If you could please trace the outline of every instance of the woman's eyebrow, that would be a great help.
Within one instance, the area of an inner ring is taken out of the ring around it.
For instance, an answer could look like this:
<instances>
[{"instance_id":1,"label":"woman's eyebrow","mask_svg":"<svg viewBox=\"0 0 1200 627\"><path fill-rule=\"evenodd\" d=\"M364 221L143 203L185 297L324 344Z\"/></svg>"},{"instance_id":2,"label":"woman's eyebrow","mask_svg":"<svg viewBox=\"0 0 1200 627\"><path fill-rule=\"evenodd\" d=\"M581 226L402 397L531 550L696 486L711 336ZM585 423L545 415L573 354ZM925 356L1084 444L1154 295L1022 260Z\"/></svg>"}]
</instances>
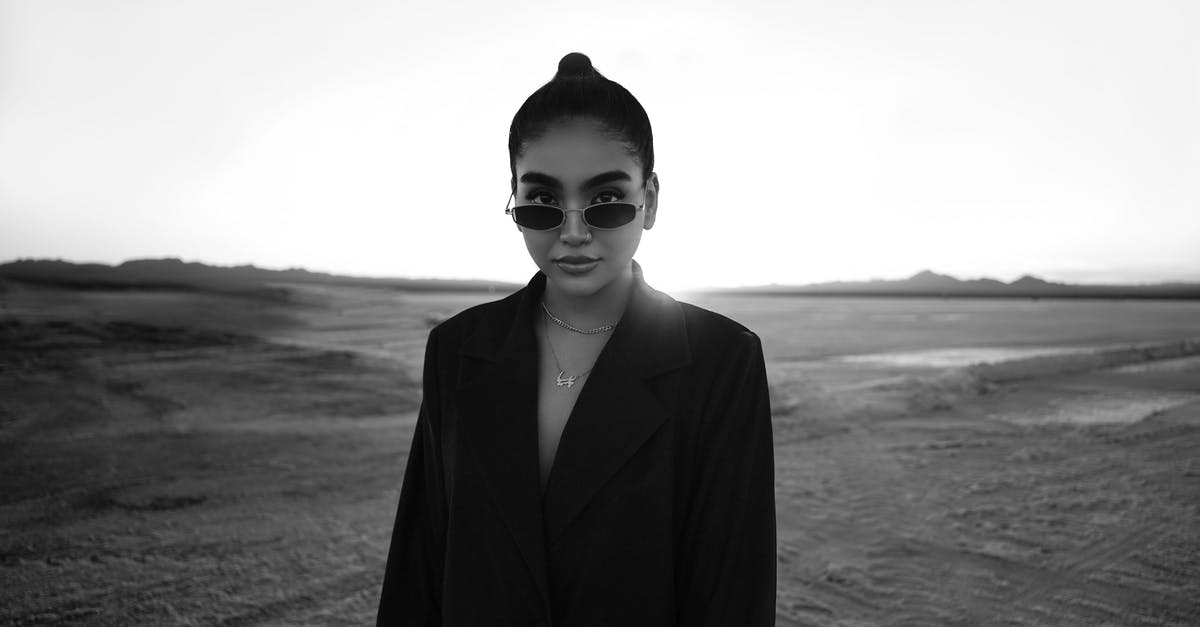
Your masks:
<instances>
[{"instance_id":1,"label":"woman's eyebrow","mask_svg":"<svg viewBox=\"0 0 1200 627\"><path fill-rule=\"evenodd\" d=\"M579 189L584 190L615 181L632 181L631 175L622 170L611 170L592 177L582 183ZM520 182L539 184L558 190L562 190L562 183L557 179L543 172L530 171L521 175Z\"/></svg>"}]
</instances>

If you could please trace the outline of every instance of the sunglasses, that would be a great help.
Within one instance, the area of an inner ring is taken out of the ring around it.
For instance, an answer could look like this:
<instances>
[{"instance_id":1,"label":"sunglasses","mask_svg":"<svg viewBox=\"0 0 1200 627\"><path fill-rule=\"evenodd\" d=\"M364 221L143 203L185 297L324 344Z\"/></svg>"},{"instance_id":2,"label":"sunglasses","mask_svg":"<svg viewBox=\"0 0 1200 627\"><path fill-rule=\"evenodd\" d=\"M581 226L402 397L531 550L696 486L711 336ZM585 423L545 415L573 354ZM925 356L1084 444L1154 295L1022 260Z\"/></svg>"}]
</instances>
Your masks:
<instances>
[{"instance_id":1,"label":"sunglasses","mask_svg":"<svg viewBox=\"0 0 1200 627\"><path fill-rule=\"evenodd\" d=\"M618 229L630 223L635 219L637 212L644 209L645 202L643 194L643 204L637 205L626 202L610 202L593 204L582 209L564 209L558 206L543 204L523 204L510 207L506 205L505 213L511 215L514 222L524 228L540 231L554 230L564 224L567 211L581 211L584 223L590 228L604 230ZM515 192L509 199L510 204L515 196Z\"/></svg>"}]
</instances>

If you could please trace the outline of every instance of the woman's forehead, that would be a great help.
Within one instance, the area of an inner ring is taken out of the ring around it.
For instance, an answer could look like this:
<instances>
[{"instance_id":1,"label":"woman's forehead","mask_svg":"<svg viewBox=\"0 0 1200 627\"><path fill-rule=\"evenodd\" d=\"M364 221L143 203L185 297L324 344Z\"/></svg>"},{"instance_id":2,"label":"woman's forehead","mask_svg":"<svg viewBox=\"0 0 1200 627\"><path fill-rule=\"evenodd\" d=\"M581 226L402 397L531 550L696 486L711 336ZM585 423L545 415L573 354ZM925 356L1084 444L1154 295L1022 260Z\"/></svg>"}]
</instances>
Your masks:
<instances>
[{"instance_id":1,"label":"woman's forehead","mask_svg":"<svg viewBox=\"0 0 1200 627\"><path fill-rule=\"evenodd\" d=\"M548 172L533 170L522 171L517 178L521 183L546 187L555 190L565 190L576 189L583 191L602 186L608 186L634 183L636 179L635 175L624 169L613 169L593 174L584 179L577 181L570 179L561 179Z\"/></svg>"},{"instance_id":2,"label":"woman's forehead","mask_svg":"<svg viewBox=\"0 0 1200 627\"><path fill-rule=\"evenodd\" d=\"M519 179L526 173L538 173L550 176L569 187L574 187L589 179L606 172L623 171L629 175L628 181L633 182L640 178L638 162L625 142L593 127L576 125L568 126L560 125L549 129L537 139L527 142L521 154L515 161L516 173Z\"/></svg>"}]
</instances>

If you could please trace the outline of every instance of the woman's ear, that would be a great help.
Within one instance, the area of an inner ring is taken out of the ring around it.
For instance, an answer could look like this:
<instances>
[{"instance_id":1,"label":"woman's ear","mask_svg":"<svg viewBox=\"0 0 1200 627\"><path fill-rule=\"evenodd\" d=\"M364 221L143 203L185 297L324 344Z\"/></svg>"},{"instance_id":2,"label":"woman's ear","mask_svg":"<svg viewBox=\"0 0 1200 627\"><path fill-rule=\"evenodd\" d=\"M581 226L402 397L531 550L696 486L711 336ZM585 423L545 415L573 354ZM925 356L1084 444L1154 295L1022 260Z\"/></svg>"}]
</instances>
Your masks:
<instances>
[{"instance_id":1,"label":"woman's ear","mask_svg":"<svg viewBox=\"0 0 1200 627\"><path fill-rule=\"evenodd\" d=\"M647 180L645 202L645 216L643 229L647 230L651 229L655 221L656 216L659 186L658 178L656 173L651 173Z\"/></svg>"}]
</instances>

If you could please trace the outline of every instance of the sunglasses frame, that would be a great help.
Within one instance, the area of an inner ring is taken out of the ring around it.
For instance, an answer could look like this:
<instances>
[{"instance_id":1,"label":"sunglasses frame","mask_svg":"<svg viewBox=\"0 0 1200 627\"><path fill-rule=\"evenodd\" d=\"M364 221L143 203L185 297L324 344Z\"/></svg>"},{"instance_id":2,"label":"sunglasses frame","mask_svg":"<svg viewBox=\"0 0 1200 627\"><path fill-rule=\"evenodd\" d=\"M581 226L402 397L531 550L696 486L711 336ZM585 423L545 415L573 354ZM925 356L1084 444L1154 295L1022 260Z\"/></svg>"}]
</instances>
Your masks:
<instances>
[{"instance_id":1,"label":"sunglasses frame","mask_svg":"<svg viewBox=\"0 0 1200 627\"><path fill-rule=\"evenodd\" d=\"M515 198L515 189L511 193L504 212L511 217L514 223L517 223L519 227L541 232L550 231L560 228L565 224L567 212L572 211L580 212L584 223L590 229L605 231L615 230L626 227L636 219L636 213L644 210L646 198L645 191L645 183L642 187L643 199L641 204L635 206L634 217L629 222L615 227L601 227L590 224L586 218L586 211L593 207L615 204L634 204L629 202L617 201L602 203L595 203L587 206L582 209L565 209L559 206L534 203L527 203L520 205L509 206ZM562 218L556 226L545 229L537 229L519 224L516 220L516 209L525 206L550 207L560 210Z\"/></svg>"}]
</instances>

